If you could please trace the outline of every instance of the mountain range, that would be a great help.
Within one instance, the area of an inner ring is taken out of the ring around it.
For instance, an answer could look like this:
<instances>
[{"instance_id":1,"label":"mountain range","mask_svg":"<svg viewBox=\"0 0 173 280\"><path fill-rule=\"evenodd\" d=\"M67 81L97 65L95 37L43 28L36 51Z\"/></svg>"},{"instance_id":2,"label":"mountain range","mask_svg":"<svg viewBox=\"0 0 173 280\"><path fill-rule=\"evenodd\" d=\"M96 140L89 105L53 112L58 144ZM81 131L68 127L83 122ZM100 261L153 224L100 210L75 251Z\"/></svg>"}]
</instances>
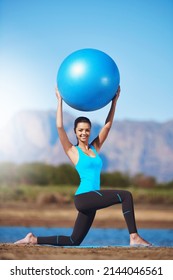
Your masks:
<instances>
[{"instance_id":1,"label":"mountain range","mask_svg":"<svg viewBox=\"0 0 173 280\"><path fill-rule=\"evenodd\" d=\"M104 144L100 154L103 160L103 171L120 171L134 176L139 173L154 177L159 181L168 181L173 180L173 120L162 123L150 121L115 120L108 138ZM56 111L23 111L16 114L6 126L0 130L0 162L13 162L19 164L29 162L43 162L55 165L66 163L70 163L61 146L56 127ZM73 129L73 124L75 117L66 112L64 114L64 126L71 141L76 145L76 138ZM99 133L101 126L97 123L93 123L91 137L91 141Z\"/></svg>"}]
</instances>

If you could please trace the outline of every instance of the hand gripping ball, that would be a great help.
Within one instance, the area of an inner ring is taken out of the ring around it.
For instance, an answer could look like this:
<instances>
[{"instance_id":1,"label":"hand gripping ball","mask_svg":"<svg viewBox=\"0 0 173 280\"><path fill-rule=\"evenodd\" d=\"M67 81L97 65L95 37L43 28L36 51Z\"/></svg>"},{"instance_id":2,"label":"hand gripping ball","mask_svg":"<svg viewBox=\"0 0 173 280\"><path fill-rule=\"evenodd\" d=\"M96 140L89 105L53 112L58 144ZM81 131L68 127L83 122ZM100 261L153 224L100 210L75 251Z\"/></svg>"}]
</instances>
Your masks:
<instances>
[{"instance_id":1,"label":"hand gripping ball","mask_svg":"<svg viewBox=\"0 0 173 280\"><path fill-rule=\"evenodd\" d=\"M103 107L109 103L115 95L119 85L120 79L119 71L116 64L112 58L105 53L99 50L95 49L81 49L67 56L60 66L57 76L57 85L61 95L64 101L70 106L75 109L82 111L92 111L97 110Z\"/></svg>"}]
</instances>

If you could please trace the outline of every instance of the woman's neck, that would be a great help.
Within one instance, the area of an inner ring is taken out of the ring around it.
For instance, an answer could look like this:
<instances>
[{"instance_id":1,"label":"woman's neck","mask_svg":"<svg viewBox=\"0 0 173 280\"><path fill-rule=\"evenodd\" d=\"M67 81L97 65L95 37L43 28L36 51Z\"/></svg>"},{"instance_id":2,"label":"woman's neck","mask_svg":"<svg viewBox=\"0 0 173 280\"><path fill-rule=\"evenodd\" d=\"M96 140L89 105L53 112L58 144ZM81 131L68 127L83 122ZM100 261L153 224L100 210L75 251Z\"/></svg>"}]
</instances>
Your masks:
<instances>
[{"instance_id":1,"label":"woman's neck","mask_svg":"<svg viewBox=\"0 0 173 280\"><path fill-rule=\"evenodd\" d=\"M78 145L81 149L88 150L89 150L89 145L87 141L87 143L79 142Z\"/></svg>"}]
</instances>

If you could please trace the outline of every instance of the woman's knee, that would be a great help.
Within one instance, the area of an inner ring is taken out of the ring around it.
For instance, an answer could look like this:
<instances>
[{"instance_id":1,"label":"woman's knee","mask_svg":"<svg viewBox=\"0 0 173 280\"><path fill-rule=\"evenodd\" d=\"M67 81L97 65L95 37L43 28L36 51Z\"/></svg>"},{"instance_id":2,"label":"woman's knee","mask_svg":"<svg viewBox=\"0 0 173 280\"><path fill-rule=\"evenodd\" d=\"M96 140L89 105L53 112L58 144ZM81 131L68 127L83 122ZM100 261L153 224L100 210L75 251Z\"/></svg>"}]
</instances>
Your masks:
<instances>
[{"instance_id":1,"label":"woman's knee","mask_svg":"<svg viewBox=\"0 0 173 280\"><path fill-rule=\"evenodd\" d=\"M131 192L126 190L125 193L126 191L126 195L132 197L132 193Z\"/></svg>"},{"instance_id":2,"label":"woman's knee","mask_svg":"<svg viewBox=\"0 0 173 280\"><path fill-rule=\"evenodd\" d=\"M131 192L126 190L123 190L121 194L121 195L124 201L125 200L133 200L133 197Z\"/></svg>"}]
</instances>

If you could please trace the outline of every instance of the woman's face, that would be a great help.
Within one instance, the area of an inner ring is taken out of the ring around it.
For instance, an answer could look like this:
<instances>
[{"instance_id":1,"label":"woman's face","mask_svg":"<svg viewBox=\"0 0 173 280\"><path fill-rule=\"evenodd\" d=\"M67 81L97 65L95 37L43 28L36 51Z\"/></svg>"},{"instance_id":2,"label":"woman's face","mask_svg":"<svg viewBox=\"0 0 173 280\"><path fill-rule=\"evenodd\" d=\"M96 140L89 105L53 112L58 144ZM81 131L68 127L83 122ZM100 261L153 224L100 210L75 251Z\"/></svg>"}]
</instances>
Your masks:
<instances>
[{"instance_id":1,"label":"woman's face","mask_svg":"<svg viewBox=\"0 0 173 280\"><path fill-rule=\"evenodd\" d=\"M91 128L89 123L83 122L79 122L81 123L78 123L75 131L78 141L84 142L88 142L90 134Z\"/></svg>"}]
</instances>

